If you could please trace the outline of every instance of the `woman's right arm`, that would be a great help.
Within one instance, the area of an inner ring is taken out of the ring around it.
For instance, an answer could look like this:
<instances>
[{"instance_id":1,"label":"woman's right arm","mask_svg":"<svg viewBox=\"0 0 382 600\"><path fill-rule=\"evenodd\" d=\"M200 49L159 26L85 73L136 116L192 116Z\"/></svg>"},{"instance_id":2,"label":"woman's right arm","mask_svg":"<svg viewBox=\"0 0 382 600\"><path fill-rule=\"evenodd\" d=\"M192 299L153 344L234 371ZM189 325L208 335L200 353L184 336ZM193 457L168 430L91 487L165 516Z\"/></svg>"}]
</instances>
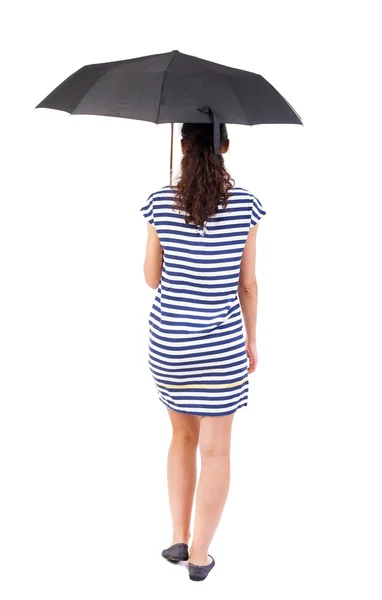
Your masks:
<instances>
[{"instance_id":1,"label":"woman's right arm","mask_svg":"<svg viewBox=\"0 0 382 600\"><path fill-rule=\"evenodd\" d=\"M256 333L258 292L257 281L255 272L256 254L256 240L258 224L249 230L247 240L243 251L238 288L238 294L243 316L246 333L246 343L247 355L250 361L248 371L249 374L255 371L257 364Z\"/></svg>"}]
</instances>

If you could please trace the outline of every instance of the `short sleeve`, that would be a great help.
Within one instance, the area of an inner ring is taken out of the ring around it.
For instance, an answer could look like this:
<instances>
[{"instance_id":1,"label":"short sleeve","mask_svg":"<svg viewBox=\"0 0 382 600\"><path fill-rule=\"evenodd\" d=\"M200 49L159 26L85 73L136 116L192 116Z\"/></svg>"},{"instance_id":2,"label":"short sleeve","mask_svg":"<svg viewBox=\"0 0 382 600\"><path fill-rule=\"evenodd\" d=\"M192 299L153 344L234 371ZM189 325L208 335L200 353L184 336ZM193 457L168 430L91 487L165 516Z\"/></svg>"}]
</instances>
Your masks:
<instances>
[{"instance_id":1,"label":"short sleeve","mask_svg":"<svg viewBox=\"0 0 382 600\"><path fill-rule=\"evenodd\" d=\"M254 227L266 213L264 209L262 204L258 198L254 196L252 196L252 209L251 214L250 229Z\"/></svg>"},{"instance_id":2,"label":"short sleeve","mask_svg":"<svg viewBox=\"0 0 382 600\"><path fill-rule=\"evenodd\" d=\"M155 227L153 200L153 198L151 194L143 206L140 209L140 211L143 215L145 217L146 221Z\"/></svg>"}]
</instances>

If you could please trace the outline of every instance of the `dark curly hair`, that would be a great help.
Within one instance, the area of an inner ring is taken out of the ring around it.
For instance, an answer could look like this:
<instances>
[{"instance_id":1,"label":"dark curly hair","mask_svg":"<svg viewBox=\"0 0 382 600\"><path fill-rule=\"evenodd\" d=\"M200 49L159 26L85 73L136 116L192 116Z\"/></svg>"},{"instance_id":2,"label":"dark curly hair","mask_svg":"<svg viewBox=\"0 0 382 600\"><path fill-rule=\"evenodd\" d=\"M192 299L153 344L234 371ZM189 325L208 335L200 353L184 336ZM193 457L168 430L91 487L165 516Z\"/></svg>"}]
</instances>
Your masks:
<instances>
[{"instance_id":1,"label":"dark curly hair","mask_svg":"<svg viewBox=\"0 0 382 600\"><path fill-rule=\"evenodd\" d=\"M198 226L202 227L209 217L217 213L220 201L225 209L228 201L228 191L234 187L235 182L226 170L222 156L215 153L213 139L213 123L184 123L181 130L182 139L185 145L185 153L181 161L181 170L180 177L175 187L177 191L174 197L174 208L186 212L184 216L186 223L193 223ZM220 124L220 140L221 146L227 141L228 137L227 129L225 124Z\"/></svg>"}]
</instances>

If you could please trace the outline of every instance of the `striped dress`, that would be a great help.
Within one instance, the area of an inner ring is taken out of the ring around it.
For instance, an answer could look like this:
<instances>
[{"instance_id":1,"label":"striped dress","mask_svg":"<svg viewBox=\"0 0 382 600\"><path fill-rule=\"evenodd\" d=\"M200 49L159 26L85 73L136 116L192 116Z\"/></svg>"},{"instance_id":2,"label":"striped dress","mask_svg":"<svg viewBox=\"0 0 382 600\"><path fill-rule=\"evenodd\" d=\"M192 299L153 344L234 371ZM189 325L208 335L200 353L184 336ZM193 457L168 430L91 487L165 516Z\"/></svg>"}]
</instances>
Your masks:
<instances>
[{"instance_id":1,"label":"striped dress","mask_svg":"<svg viewBox=\"0 0 382 600\"><path fill-rule=\"evenodd\" d=\"M151 310L149 318L148 363L160 399L167 407L180 412L203 416L219 416L233 413L239 408L247 405L248 395L248 363L245 344L245 331L238 294L238 286L242 254L249 231L266 213L259 199L244 189L235 186L230 192L228 204L225 210L219 203L218 212L207 220L203 228L185 222L182 211L173 208L174 188L167 186L151 194L140 210L147 221L155 227L163 250L163 262L162 275Z\"/></svg>"}]
</instances>

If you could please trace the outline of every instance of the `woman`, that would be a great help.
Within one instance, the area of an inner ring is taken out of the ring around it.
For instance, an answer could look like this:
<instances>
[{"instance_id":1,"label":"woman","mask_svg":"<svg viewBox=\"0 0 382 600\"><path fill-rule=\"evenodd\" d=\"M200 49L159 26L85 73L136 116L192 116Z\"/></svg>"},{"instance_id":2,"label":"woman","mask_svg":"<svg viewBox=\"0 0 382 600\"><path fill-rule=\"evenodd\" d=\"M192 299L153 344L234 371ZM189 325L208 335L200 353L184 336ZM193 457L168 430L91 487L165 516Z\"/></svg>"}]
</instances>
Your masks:
<instances>
[{"instance_id":1,"label":"woman","mask_svg":"<svg viewBox=\"0 0 382 600\"><path fill-rule=\"evenodd\" d=\"M160 400L165 404L172 424L173 433L168 455L168 490L173 529L172 545L161 553L171 561L189 560L189 577L194 580L204 580L216 562L208 551L221 517L228 493L230 478L230 443L233 418L237 409L248 405L248 374L255 371L258 360L256 346L257 289L255 270L257 224L265 212L259 200L247 191L235 186L225 167L222 155L228 151L229 143L226 125L220 125L221 156L214 153L213 124L185 124L182 128L182 156L180 177L175 187L167 186L150 195L141 210L149 224L144 269L146 283L157 292L150 315L149 365ZM188 548L191 531L190 523L195 491L195 517L192 545ZM201 473L196 491L197 446L201 453Z\"/></svg>"}]
</instances>

